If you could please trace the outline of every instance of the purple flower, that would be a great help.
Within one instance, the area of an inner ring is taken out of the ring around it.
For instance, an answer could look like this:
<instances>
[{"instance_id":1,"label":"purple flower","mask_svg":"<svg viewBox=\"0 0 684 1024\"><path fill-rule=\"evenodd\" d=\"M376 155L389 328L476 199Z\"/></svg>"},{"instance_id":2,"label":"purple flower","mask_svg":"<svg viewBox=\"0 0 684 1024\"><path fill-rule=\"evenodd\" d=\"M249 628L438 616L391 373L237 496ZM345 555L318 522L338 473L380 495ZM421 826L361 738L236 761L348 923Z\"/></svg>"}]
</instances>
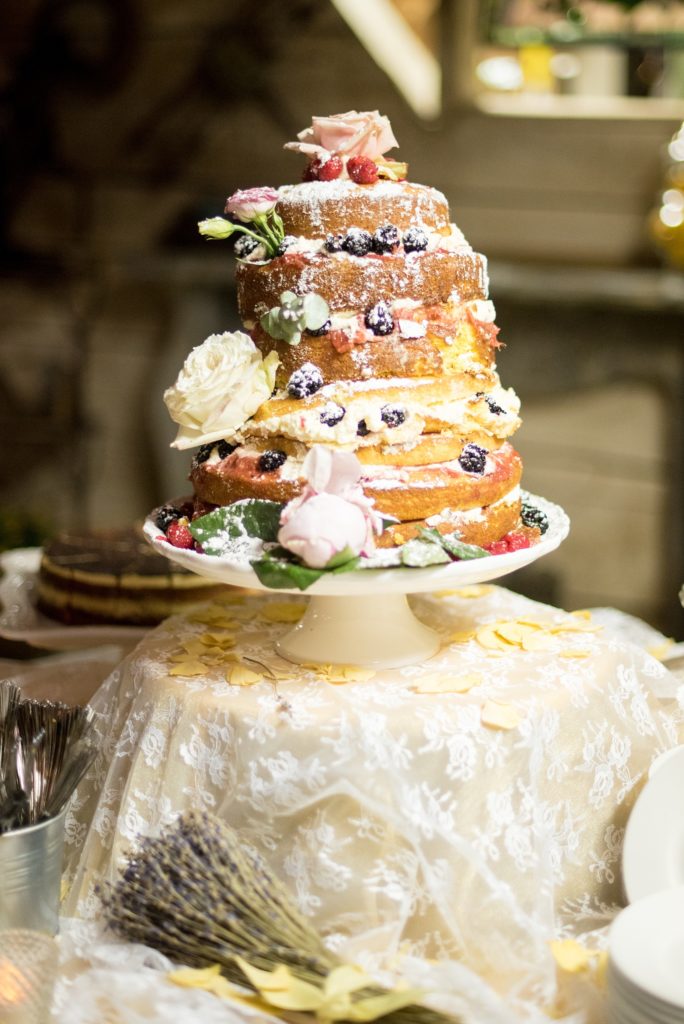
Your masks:
<instances>
[{"instance_id":1,"label":"purple flower","mask_svg":"<svg viewBox=\"0 0 684 1024\"><path fill-rule=\"evenodd\" d=\"M273 188L267 186L251 188L246 190L238 190L227 199L224 212L244 223L249 223L269 215L273 211L278 200L278 192Z\"/></svg>"}]
</instances>

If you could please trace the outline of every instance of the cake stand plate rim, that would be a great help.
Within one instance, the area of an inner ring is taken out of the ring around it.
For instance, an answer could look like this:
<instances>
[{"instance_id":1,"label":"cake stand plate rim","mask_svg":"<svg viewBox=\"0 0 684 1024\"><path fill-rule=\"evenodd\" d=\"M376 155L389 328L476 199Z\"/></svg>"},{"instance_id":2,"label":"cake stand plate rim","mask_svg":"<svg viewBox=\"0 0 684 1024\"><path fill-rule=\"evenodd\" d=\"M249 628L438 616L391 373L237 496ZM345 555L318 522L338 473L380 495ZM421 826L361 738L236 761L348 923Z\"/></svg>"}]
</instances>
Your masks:
<instances>
[{"instance_id":1,"label":"cake stand plate rim","mask_svg":"<svg viewBox=\"0 0 684 1024\"><path fill-rule=\"evenodd\" d=\"M523 491L523 501L528 501L545 512L549 520L549 529L535 545L517 551L423 568L397 567L359 570L342 574L325 574L304 592L296 588L270 588L261 583L248 563L241 566L226 558L173 547L165 539L152 519L148 516L143 527L146 539L157 551L193 572L227 584L272 593L341 597L374 593L418 593L485 582L497 579L530 564L559 547L569 533L570 521L566 512L558 505L542 497Z\"/></svg>"}]
</instances>

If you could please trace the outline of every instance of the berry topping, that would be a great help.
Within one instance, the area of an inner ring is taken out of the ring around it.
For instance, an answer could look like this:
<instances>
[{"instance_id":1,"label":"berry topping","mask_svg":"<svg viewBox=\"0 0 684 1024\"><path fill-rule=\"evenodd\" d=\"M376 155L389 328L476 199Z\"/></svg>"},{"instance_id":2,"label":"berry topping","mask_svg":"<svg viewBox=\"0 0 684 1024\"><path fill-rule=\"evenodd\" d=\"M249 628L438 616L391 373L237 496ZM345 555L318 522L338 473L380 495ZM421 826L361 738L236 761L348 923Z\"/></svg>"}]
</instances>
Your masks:
<instances>
[{"instance_id":1,"label":"berry topping","mask_svg":"<svg viewBox=\"0 0 684 1024\"><path fill-rule=\"evenodd\" d=\"M373 160L366 156L352 156L347 162L347 172L350 179L358 184L371 184L378 180L378 166Z\"/></svg>"},{"instance_id":2,"label":"berry topping","mask_svg":"<svg viewBox=\"0 0 684 1024\"><path fill-rule=\"evenodd\" d=\"M171 521L166 532L166 539L174 547L185 549L192 549L194 546L194 539L191 534L187 524L187 519Z\"/></svg>"},{"instance_id":3,"label":"berry topping","mask_svg":"<svg viewBox=\"0 0 684 1024\"><path fill-rule=\"evenodd\" d=\"M532 542L530 536L518 531L511 531L502 538L487 546L486 550L491 554L497 555L529 548Z\"/></svg>"},{"instance_id":4,"label":"berry topping","mask_svg":"<svg viewBox=\"0 0 684 1024\"><path fill-rule=\"evenodd\" d=\"M180 518L180 512L173 506L169 504L165 504L158 509L154 520L157 527L165 533L170 524Z\"/></svg>"},{"instance_id":5,"label":"berry topping","mask_svg":"<svg viewBox=\"0 0 684 1024\"><path fill-rule=\"evenodd\" d=\"M324 245L325 250L330 253L342 252L344 239L344 235L329 233L326 237Z\"/></svg>"},{"instance_id":6,"label":"berry topping","mask_svg":"<svg viewBox=\"0 0 684 1024\"><path fill-rule=\"evenodd\" d=\"M339 423L344 418L346 411L345 407L340 406L333 402L330 402L325 405L320 414L320 420L324 425L332 427Z\"/></svg>"},{"instance_id":7,"label":"berry topping","mask_svg":"<svg viewBox=\"0 0 684 1024\"><path fill-rule=\"evenodd\" d=\"M357 425L357 436L366 436L371 432L365 420L360 420Z\"/></svg>"},{"instance_id":8,"label":"berry topping","mask_svg":"<svg viewBox=\"0 0 684 1024\"><path fill-rule=\"evenodd\" d=\"M469 443L464 447L458 460L462 468L467 472L477 474L482 474L485 469L487 451L481 447L473 443Z\"/></svg>"},{"instance_id":9,"label":"berry topping","mask_svg":"<svg viewBox=\"0 0 684 1024\"><path fill-rule=\"evenodd\" d=\"M367 255L372 250L372 237L370 233L362 229L356 228L350 228L347 232L342 242L342 248L351 255L362 257Z\"/></svg>"},{"instance_id":10,"label":"berry topping","mask_svg":"<svg viewBox=\"0 0 684 1024\"><path fill-rule=\"evenodd\" d=\"M200 465L208 459L215 445L215 441L210 443L205 444L200 447L195 454L193 460L195 465Z\"/></svg>"},{"instance_id":11,"label":"berry topping","mask_svg":"<svg viewBox=\"0 0 684 1024\"><path fill-rule=\"evenodd\" d=\"M386 225L376 230L373 236L373 251L378 254L384 254L391 253L400 246L400 237L398 229L392 225Z\"/></svg>"},{"instance_id":12,"label":"berry topping","mask_svg":"<svg viewBox=\"0 0 684 1024\"><path fill-rule=\"evenodd\" d=\"M224 440L220 440L218 443L217 448L219 459L223 459L227 457L235 451L236 446L230 444Z\"/></svg>"},{"instance_id":13,"label":"berry topping","mask_svg":"<svg viewBox=\"0 0 684 1024\"><path fill-rule=\"evenodd\" d=\"M521 519L524 525L530 527L536 527L543 535L547 530L549 525L548 518L544 512L537 508L527 504L523 504L521 510Z\"/></svg>"},{"instance_id":14,"label":"berry topping","mask_svg":"<svg viewBox=\"0 0 684 1024\"><path fill-rule=\"evenodd\" d=\"M233 248L235 256L239 259L244 259L255 251L262 243L257 239L249 235L238 235L235 240Z\"/></svg>"},{"instance_id":15,"label":"berry topping","mask_svg":"<svg viewBox=\"0 0 684 1024\"><path fill-rule=\"evenodd\" d=\"M489 409L492 414L497 415L505 414L506 410L496 403L494 399L489 396L486 396L485 399L487 405Z\"/></svg>"},{"instance_id":16,"label":"berry topping","mask_svg":"<svg viewBox=\"0 0 684 1024\"><path fill-rule=\"evenodd\" d=\"M272 472L280 468L285 462L287 458L287 454L281 450L268 450L259 457L257 464L259 472Z\"/></svg>"},{"instance_id":17,"label":"berry topping","mask_svg":"<svg viewBox=\"0 0 684 1024\"><path fill-rule=\"evenodd\" d=\"M416 227L410 227L404 234L402 239L405 252L417 252L426 250L428 245L428 237L426 233L423 229Z\"/></svg>"},{"instance_id":18,"label":"berry topping","mask_svg":"<svg viewBox=\"0 0 684 1024\"><path fill-rule=\"evenodd\" d=\"M386 303L381 301L367 311L364 320L366 327L372 331L375 335L387 335L393 332L395 326L393 318Z\"/></svg>"},{"instance_id":19,"label":"berry topping","mask_svg":"<svg viewBox=\"0 0 684 1024\"><path fill-rule=\"evenodd\" d=\"M296 240L294 236L290 235L286 235L281 241L276 250L275 255L280 256L284 255L285 253L292 245Z\"/></svg>"},{"instance_id":20,"label":"berry topping","mask_svg":"<svg viewBox=\"0 0 684 1024\"><path fill-rule=\"evenodd\" d=\"M406 413L403 408L396 406L386 405L381 408L381 419L388 427L393 428L397 427L404 423L406 418Z\"/></svg>"},{"instance_id":21,"label":"berry topping","mask_svg":"<svg viewBox=\"0 0 684 1024\"><path fill-rule=\"evenodd\" d=\"M331 327L331 320L327 319L319 328L315 329L307 329L308 334L313 337L319 337L325 335L330 331Z\"/></svg>"},{"instance_id":22,"label":"berry topping","mask_svg":"<svg viewBox=\"0 0 684 1024\"><path fill-rule=\"evenodd\" d=\"M320 164L317 174L318 180L325 181L329 181L337 179L343 171L343 163L340 157L334 155Z\"/></svg>"},{"instance_id":23,"label":"berry topping","mask_svg":"<svg viewBox=\"0 0 684 1024\"><path fill-rule=\"evenodd\" d=\"M310 362L306 362L290 376L287 387L288 394L294 398L301 399L314 394L323 386L324 380L319 368Z\"/></svg>"}]
</instances>

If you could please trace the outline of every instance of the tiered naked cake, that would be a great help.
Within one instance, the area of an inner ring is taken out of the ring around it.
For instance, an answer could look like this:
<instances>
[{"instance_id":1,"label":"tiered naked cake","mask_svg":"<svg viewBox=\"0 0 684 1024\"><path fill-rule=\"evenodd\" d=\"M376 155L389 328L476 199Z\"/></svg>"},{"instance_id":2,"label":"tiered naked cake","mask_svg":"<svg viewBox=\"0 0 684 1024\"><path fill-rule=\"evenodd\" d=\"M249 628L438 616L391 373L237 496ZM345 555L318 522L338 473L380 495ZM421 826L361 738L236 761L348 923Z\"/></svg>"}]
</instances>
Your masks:
<instances>
[{"instance_id":1,"label":"tiered naked cake","mask_svg":"<svg viewBox=\"0 0 684 1024\"><path fill-rule=\"evenodd\" d=\"M361 464L359 484L378 512L396 519L379 538L380 547L399 546L419 534L424 525L497 553L530 545L547 525L537 509L521 509L521 458L508 441L520 424L518 396L501 386L495 363L499 332L488 290L485 258L474 252L450 218L447 200L438 190L406 181L406 165L383 157L396 143L387 120L375 112L319 118L290 145L310 158L301 184L235 193L225 210L233 219L213 218L200 224L201 233L214 238L241 233L236 243L238 307L246 332L208 338L211 354L196 348L164 400L180 426L177 447L199 446L191 467L196 516L249 497L288 503L306 487L303 461L313 445L354 454ZM168 539L183 546L188 534L174 528ZM196 395L216 391L207 406Z\"/></svg>"}]
</instances>

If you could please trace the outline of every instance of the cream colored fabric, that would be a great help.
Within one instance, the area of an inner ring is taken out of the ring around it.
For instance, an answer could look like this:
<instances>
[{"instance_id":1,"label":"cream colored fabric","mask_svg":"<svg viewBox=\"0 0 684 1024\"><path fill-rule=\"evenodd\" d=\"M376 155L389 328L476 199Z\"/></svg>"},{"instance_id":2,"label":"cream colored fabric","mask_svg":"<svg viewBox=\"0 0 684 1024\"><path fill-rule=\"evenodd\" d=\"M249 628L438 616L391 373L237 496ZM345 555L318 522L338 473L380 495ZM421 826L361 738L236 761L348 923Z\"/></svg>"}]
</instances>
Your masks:
<instances>
[{"instance_id":1,"label":"cream colored fabric","mask_svg":"<svg viewBox=\"0 0 684 1024\"><path fill-rule=\"evenodd\" d=\"M288 596L240 597L188 619L172 618L148 636L99 690L93 702L102 715L103 744L100 759L73 801L66 826L72 888L64 912L89 918L98 915L96 883L112 878L141 835L156 831L187 807L203 807L221 815L272 862L330 943L373 969L390 969L402 956L414 965L444 959L444 976L460 990L475 986L517 1020L546 1020L560 994L549 941L562 936L589 936L609 922L621 900L619 863L625 821L653 757L679 742L681 718L676 679L651 655L592 624L592 620L531 602L500 587L482 586L411 599L416 613L444 636L444 647L429 663L381 672L295 667L273 655L273 642L294 620L305 600Z\"/></svg>"}]
</instances>

